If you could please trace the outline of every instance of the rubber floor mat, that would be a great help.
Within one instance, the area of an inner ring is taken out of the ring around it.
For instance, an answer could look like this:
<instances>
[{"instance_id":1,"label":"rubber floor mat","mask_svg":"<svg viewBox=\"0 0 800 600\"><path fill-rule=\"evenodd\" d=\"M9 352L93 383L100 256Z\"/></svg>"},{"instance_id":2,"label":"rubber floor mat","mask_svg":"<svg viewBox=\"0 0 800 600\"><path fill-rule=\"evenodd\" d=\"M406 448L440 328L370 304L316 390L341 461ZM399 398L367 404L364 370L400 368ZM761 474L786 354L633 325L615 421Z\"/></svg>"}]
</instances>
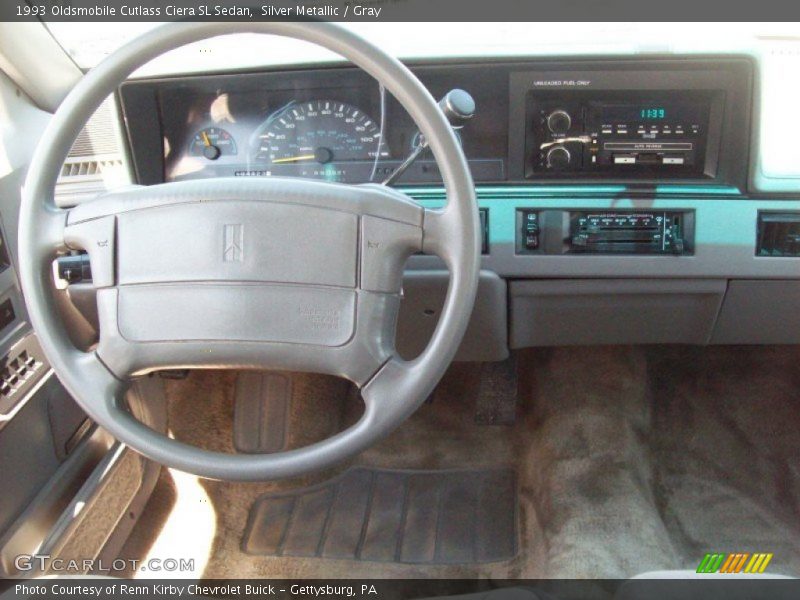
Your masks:
<instances>
[{"instance_id":1,"label":"rubber floor mat","mask_svg":"<svg viewBox=\"0 0 800 600\"><path fill-rule=\"evenodd\" d=\"M311 557L420 564L465 564L504 561L517 555L517 489L515 472L510 469L431 471L408 471L355 468L324 484L283 494L269 494L258 499L251 510L243 545L244 552L259 555Z\"/></svg>"}]
</instances>

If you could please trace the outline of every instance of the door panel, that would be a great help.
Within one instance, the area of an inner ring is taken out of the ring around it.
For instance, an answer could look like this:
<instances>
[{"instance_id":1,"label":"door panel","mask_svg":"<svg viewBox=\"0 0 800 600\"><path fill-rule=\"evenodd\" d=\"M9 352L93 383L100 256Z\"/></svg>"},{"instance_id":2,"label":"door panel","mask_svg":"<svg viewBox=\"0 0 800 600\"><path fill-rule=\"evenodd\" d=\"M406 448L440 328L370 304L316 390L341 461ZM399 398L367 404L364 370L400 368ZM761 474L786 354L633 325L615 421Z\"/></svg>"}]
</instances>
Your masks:
<instances>
[{"instance_id":1,"label":"door panel","mask_svg":"<svg viewBox=\"0 0 800 600\"><path fill-rule=\"evenodd\" d=\"M160 467L132 453L94 425L70 396L54 374L42 352L29 323L16 273L17 228L21 188L28 162L51 115L35 107L28 97L0 71L0 257L0 578L19 575L13 560L20 554L47 553L56 556L71 548L80 547L81 559L93 559L109 548L118 548L138 516L133 507L142 505L154 486ZM145 414L150 422L163 429L166 423L152 416L151 406L159 407L163 402L157 381L146 386L138 385L133 404L138 414ZM99 514L110 527L102 536L94 536L90 545L80 535L81 531L95 530ZM127 489L123 502L109 503L106 498L119 498L108 489ZM135 468L121 468L132 464Z\"/></svg>"}]
</instances>

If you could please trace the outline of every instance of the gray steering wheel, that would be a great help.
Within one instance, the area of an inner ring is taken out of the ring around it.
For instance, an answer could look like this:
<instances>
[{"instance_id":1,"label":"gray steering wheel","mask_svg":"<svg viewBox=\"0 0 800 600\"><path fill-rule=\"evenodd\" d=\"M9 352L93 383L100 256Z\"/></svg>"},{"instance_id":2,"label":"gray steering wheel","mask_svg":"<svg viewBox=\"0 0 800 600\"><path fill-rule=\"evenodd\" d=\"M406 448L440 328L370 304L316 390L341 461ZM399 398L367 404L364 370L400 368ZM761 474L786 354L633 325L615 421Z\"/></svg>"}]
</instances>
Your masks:
<instances>
[{"instance_id":1,"label":"gray steering wheel","mask_svg":"<svg viewBox=\"0 0 800 600\"><path fill-rule=\"evenodd\" d=\"M20 275L30 318L46 356L64 385L92 419L128 446L159 463L208 478L253 481L289 477L320 469L359 453L397 427L424 401L450 364L464 333L474 303L479 271L480 226L474 188L466 160L448 122L420 81L396 59L349 31L330 23L263 22L255 23L175 23L162 26L129 43L91 70L64 100L41 139L30 166L21 204L19 247ZM225 178L137 187L109 193L66 212L54 206L54 188L60 168L77 134L102 101L138 67L166 51L213 36L246 32L273 34L316 43L347 58L383 84L407 110L429 142L444 179L448 204L441 210L425 210L398 191L379 185L346 185L295 179ZM208 451L173 440L133 418L123 398L131 378L154 370L177 368L283 369L324 373L347 378L359 387L366 407L361 419L350 428L313 445L276 454L236 455ZM393 351L404 261L417 250L441 256L451 272L448 293L435 333L422 355L406 362ZM57 313L52 280L52 259L71 248L88 251L97 295L100 337L90 353L74 348Z\"/></svg>"}]
</instances>

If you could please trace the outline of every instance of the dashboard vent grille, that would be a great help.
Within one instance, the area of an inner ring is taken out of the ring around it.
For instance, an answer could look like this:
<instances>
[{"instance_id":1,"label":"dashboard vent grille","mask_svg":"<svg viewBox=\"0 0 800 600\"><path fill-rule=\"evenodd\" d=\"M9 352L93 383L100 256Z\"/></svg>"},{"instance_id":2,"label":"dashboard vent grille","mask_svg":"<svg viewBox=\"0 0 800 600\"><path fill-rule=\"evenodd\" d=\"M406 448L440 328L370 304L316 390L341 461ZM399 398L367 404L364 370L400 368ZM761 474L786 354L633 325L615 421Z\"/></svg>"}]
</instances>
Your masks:
<instances>
[{"instance_id":1,"label":"dashboard vent grille","mask_svg":"<svg viewBox=\"0 0 800 600\"><path fill-rule=\"evenodd\" d=\"M757 256L780 257L800 257L800 212L788 213L780 213L760 212L758 220L758 237L756 251Z\"/></svg>"},{"instance_id":2,"label":"dashboard vent grille","mask_svg":"<svg viewBox=\"0 0 800 600\"><path fill-rule=\"evenodd\" d=\"M56 187L56 202L58 206L63 207L75 206L86 200L90 200L107 191L125 185L129 181L122 159L118 156L107 156L80 159L68 158L63 165Z\"/></svg>"},{"instance_id":3,"label":"dashboard vent grille","mask_svg":"<svg viewBox=\"0 0 800 600\"><path fill-rule=\"evenodd\" d=\"M119 154L121 150L120 143L114 127L114 116L112 99L108 99L100 106L84 127L77 137L68 155L70 157L87 157L108 154Z\"/></svg>"},{"instance_id":4,"label":"dashboard vent grille","mask_svg":"<svg viewBox=\"0 0 800 600\"><path fill-rule=\"evenodd\" d=\"M0 371L0 397L5 397L10 396L20 389L25 382L29 379L42 367L42 363L35 358L34 356L23 350L17 357L9 361L7 365Z\"/></svg>"},{"instance_id":5,"label":"dashboard vent grille","mask_svg":"<svg viewBox=\"0 0 800 600\"><path fill-rule=\"evenodd\" d=\"M12 347L5 356L0 357L0 430L4 427L15 412L21 405L20 403L33 388L51 371L43 355L36 336L30 333Z\"/></svg>"},{"instance_id":6,"label":"dashboard vent grille","mask_svg":"<svg viewBox=\"0 0 800 600\"><path fill-rule=\"evenodd\" d=\"M83 177L98 180L102 180L103 174L122 167L122 161L117 158L110 158L105 160L90 159L84 160L75 160L67 159L62 167L61 178L66 178Z\"/></svg>"},{"instance_id":7,"label":"dashboard vent grille","mask_svg":"<svg viewBox=\"0 0 800 600\"><path fill-rule=\"evenodd\" d=\"M121 141L114 120L116 116L113 100L109 97L97 110L77 137L61 169L56 188L56 204L61 207L71 207L92 199L109 190L130 184L130 177L124 165Z\"/></svg>"}]
</instances>

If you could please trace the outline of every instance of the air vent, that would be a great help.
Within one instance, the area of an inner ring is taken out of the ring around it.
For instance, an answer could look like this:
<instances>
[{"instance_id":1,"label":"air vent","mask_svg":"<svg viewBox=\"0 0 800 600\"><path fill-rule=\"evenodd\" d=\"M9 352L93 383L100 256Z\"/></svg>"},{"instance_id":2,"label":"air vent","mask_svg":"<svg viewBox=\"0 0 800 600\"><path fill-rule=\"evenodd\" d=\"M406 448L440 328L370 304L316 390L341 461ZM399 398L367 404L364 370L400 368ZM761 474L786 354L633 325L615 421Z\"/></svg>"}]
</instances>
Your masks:
<instances>
[{"instance_id":1,"label":"air vent","mask_svg":"<svg viewBox=\"0 0 800 600\"><path fill-rule=\"evenodd\" d=\"M782 213L760 212L758 218L758 236L756 250L756 256L775 257L800 257L800 212Z\"/></svg>"},{"instance_id":2,"label":"air vent","mask_svg":"<svg viewBox=\"0 0 800 600\"><path fill-rule=\"evenodd\" d=\"M26 396L50 370L45 360L35 335L30 333L12 347L5 356L0 357L0 430L6 425L20 403Z\"/></svg>"},{"instance_id":3,"label":"air vent","mask_svg":"<svg viewBox=\"0 0 800 600\"><path fill-rule=\"evenodd\" d=\"M0 371L0 396L4 397L9 396L22 387L22 384L35 374L42 364L26 351L22 351L17 357L9 361L5 368Z\"/></svg>"},{"instance_id":4,"label":"air vent","mask_svg":"<svg viewBox=\"0 0 800 600\"><path fill-rule=\"evenodd\" d=\"M112 99L108 99L97 110L77 137L62 167L56 187L56 204L61 207L72 207L84 201L92 199L109 190L130 184L130 177L124 165L120 139L114 120L116 116Z\"/></svg>"},{"instance_id":5,"label":"air vent","mask_svg":"<svg viewBox=\"0 0 800 600\"><path fill-rule=\"evenodd\" d=\"M109 98L101 105L87 123L76 139L68 155L70 158L77 157L89 157L108 154L120 154L121 150L120 143L114 127L114 118L113 101Z\"/></svg>"},{"instance_id":6,"label":"air vent","mask_svg":"<svg viewBox=\"0 0 800 600\"><path fill-rule=\"evenodd\" d=\"M104 174L108 174L114 170L122 168L123 162L118 159L113 158L106 160L67 160L62 167L61 178L87 177L98 180L102 179Z\"/></svg>"}]
</instances>

